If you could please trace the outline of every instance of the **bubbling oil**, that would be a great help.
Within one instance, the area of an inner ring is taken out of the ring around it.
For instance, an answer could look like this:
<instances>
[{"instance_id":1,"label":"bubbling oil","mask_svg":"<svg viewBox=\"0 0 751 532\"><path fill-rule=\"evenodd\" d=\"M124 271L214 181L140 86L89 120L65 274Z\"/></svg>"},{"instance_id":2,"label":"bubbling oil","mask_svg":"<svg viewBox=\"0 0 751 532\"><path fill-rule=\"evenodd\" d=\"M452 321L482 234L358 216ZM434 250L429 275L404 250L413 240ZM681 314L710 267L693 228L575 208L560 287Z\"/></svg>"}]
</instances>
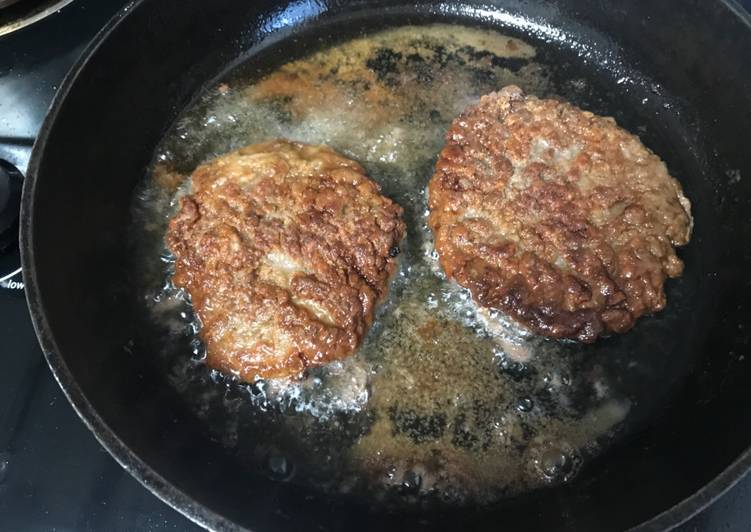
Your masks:
<instances>
[{"instance_id":1,"label":"bubbling oil","mask_svg":"<svg viewBox=\"0 0 751 532\"><path fill-rule=\"evenodd\" d=\"M261 77L241 68L210 89L181 117L158 148L151 173L134 201L135 245L143 297L164 334L158 357L171 385L182 394L210 432L243 459L244 466L257 469L280 481L312 482L323 489L364 494L371 498L409 503L426 499L462 504L489 501L572 479L587 458L601 451L629 410L629 403L596 365L582 372L584 357L577 344L544 340L524 330L500 314L476 308L468 292L445 278L440 268L427 224L426 186L449 123L468 105L484 94L512 83L542 97L553 93L544 65L537 64L535 48L522 41L493 31L454 25L437 24L394 28L344 42L287 63ZM198 164L242 146L279 137L330 146L360 162L385 193L404 207L408 233L402 246L399 271L367 337L354 357L312 370L303 381L263 381L245 384L206 368L198 317L191 311L189 295L172 286L173 259L164 246L165 225L175 211L178 197L189 192L188 176Z\"/></svg>"}]
</instances>

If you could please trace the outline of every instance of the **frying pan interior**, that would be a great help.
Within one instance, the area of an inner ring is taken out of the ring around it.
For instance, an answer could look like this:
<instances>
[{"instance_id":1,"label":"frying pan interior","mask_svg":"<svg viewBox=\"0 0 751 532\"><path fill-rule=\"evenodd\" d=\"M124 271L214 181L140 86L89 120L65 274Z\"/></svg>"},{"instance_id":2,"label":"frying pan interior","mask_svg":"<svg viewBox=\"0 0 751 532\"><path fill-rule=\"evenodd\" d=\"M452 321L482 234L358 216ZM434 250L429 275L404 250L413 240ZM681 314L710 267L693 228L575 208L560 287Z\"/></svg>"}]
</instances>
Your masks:
<instances>
[{"instance_id":1,"label":"frying pan interior","mask_svg":"<svg viewBox=\"0 0 751 532\"><path fill-rule=\"evenodd\" d=\"M744 140L751 128L751 28L729 3L700 1L633 2L576 0L561 5L540 1L501 1L485 3L297 1L215 1L141 0L121 13L69 77L52 109L35 149L25 189L22 216L23 260L32 315L51 367L79 413L116 459L159 496L199 523L218 529L295 530L302 527L327 530L432 528L535 530L620 530L646 523L644 529L664 529L686 518L735 481L750 463L751 421L748 350L751 255L748 250L751 161ZM503 502L487 509L370 511L366 501L326 495L293 483L275 482L244 467L238 456L210 436L153 365L154 331L132 289L134 280L127 232L132 193L145 174L157 144L179 114L206 85L236 65L263 72L325 44L386 26L439 21L496 27L535 45L559 95L595 112L613 116L661 156L692 200L696 225L692 243L681 252L687 268L683 278L668 285L668 309L626 335L598 343L591 354L627 383L635 407L627 436L568 485ZM625 371L628 359L637 360L650 370L642 374ZM576 91L570 81L585 78L589 90Z\"/></svg>"}]
</instances>

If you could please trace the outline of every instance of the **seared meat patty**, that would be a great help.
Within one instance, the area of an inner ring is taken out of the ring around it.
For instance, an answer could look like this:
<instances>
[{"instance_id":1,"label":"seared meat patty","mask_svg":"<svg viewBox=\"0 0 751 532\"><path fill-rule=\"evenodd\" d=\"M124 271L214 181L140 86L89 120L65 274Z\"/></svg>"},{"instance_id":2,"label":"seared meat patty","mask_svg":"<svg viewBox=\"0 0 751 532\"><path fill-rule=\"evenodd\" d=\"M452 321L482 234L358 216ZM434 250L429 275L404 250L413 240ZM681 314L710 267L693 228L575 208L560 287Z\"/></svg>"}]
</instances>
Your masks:
<instances>
[{"instance_id":1,"label":"seared meat patty","mask_svg":"<svg viewBox=\"0 0 751 532\"><path fill-rule=\"evenodd\" d=\"M372 322L376 305L386 295L390 279L395 270L398 246L405 233L401 207L380 194L379 187L366 176L362 166L328 148L278 140L242 148L198 167L192 175L192 194L181 199L179 211L169 224L167 243L176 258L174 284L188 291L202 325L200 334L207 347L207 365L247 380L298 375L306 368L349 356L358 346Z\"/></svg>"},{"instance_id":2,"label":"seared meat patty","mask_svg":"<svg viewBox=\"0 0 751 532\"><path fill-rule=\"evenodd\" d=\"M506 313L538 333L554 338L571 338L590 343L603 333L627 331L641 315L661 310L667 304L662 285L667 277L680 277L684 266L673 248L688 243L692 225L689 201L685 198L678 182L668 174L665 164L635 136L618 127L612 118L597 116L565 102L528 96L517 86L511 86L485 96L452 123L429 186L430 223L440 261L448 276L470 290L477 304Z\"/></svg>"}]
</instances>

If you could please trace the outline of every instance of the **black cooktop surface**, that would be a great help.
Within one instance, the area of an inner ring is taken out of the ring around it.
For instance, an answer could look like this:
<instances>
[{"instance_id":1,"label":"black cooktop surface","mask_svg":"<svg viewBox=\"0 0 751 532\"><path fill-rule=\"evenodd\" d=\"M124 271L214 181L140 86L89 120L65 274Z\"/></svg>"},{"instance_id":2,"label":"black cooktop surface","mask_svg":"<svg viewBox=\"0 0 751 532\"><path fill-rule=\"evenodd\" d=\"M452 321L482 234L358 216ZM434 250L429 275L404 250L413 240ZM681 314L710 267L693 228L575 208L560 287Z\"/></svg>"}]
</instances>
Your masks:
<instances>
[{"instance_id":1,"label":"black cooktop surface","mask_svg":"<svg viewBox=\"0 0 751 532\"><path fill-rule=\"evenodd\" d=\"M125 0L76 0L42 20L20 30L2 35L3 21L0 17L0 326L2 361L0 376L0 529L20 532L62 530L68 531L201 530L152 495L118 465L96 441L69 405L51 374L37 343L27 310L19 268L16 235L20 185L34 139L49 104L65 73L94 35L116 11L126 4ZM751 477L747 477L701 514L676 530L680 532L751 531ZM742 0L745 6L751 10L751 0Z\"/></svg>"}]
</instances>

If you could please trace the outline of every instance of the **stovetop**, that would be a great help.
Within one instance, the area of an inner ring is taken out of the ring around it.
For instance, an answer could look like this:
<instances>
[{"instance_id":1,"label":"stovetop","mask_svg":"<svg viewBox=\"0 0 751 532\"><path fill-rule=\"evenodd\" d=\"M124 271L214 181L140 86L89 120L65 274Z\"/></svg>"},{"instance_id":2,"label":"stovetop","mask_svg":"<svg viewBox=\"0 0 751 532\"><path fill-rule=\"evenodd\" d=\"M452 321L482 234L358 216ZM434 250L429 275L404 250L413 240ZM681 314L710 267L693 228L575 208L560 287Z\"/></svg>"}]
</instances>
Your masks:
<instances>
[{"instance_id":1,"label":"stovetop","mask_svg":"<svg viewBox=\"0 0 751 532\"><path fill-rule=\"evenodd\" d=\"M0 529L22 532L59 530L82 531L184 530L191 531L200 529L152 495L118 465L96 441L74 412L51 375L38 344L28 315L18 263L17 242L4 242L0 234L0 330L2 361L0 376ZM97 31L127 1L123 0L76 0L54 14L26 28L0 37L0 233L6 225L11 235L16 231L15 206L18 202L16 191L25 171L33 142L49 104L68 69ZM747 477L709 508L677 530L681 532L746 532L751 530L751 475ZM751 0L741 0L747 9L751 9Z\"/></svg>"}]
</instances>

